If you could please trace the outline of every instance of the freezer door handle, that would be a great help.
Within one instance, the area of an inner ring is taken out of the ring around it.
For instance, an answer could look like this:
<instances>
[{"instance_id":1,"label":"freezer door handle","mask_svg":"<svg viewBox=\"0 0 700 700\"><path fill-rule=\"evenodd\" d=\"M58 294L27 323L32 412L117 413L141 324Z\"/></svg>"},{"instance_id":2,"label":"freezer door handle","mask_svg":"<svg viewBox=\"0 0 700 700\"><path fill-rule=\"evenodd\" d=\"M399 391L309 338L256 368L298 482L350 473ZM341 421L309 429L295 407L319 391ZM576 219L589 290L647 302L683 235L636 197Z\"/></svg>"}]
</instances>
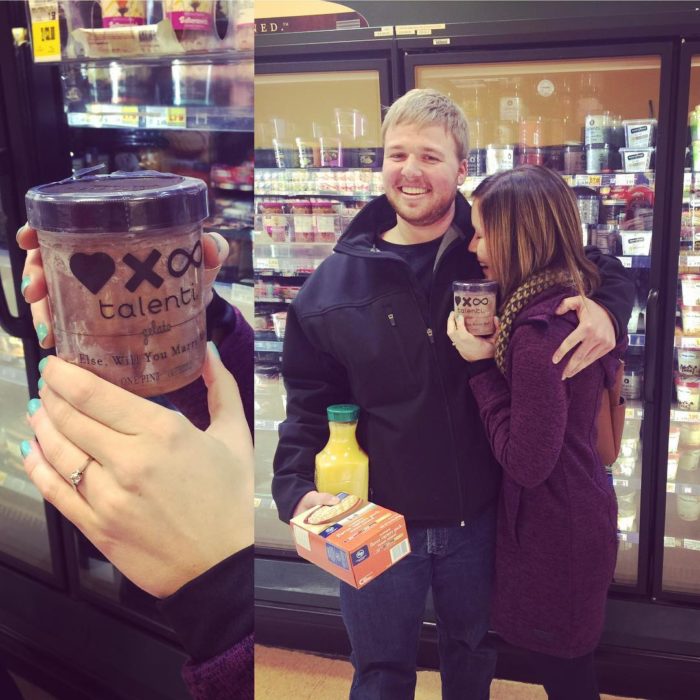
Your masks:
<instances>
[{"instance_id":1,"label":"freezer door handle","mask_svg":"<svg viewBox=\"0 0 700 700\"><path fill-rule=\"evenodd\" d=\"M658 302L659 294L657 289L651 289L648 294L646 308L646 322L645 326L646 332L646 364L644 375L644 400L649 403L653 403L655 395L656 373L658 337Z\"/></svg>"},{"instance_id":2,"label":"freezer door handle","mask_svg":"<svg viewBox=\"0 0 700 700\"><path fill-rule=\"evenodd\" d=\"M20 338L25 338L32 337L34 333L33 327L27 306L26 315L15 316L11 313L4 290L1 277L0 278L0 326L7 334Z\"/></svg>"}]
</instances>

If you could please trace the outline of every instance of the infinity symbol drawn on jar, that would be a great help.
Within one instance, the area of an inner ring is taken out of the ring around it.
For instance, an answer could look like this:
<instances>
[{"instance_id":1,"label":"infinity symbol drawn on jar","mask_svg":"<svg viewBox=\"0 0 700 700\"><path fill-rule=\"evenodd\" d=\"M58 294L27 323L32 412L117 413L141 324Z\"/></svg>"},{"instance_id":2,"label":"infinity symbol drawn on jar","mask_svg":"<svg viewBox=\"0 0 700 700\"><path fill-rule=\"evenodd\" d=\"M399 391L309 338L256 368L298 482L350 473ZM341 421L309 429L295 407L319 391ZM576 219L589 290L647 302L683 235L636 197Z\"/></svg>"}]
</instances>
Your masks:
<instances>
[{"instance_id":1,"label":"infinity symbol drawn on jar","mask_svg":"<svg viewBox=\"0 0 700 700\"><path fill-rule=\"evenodd\" d=\"M471 306L488 305L490 301L490 297L465 297L455 296L455 304L458 306L465 306L469 307Z\"/></svg>"},{"instance_id":2,"label":"infinity symbol drawn on jar","mask_svg":"<svg viewBox=\"0 0 700 700\"><path fill-rule=\"evenodd\" d=\"M186 249L178 248L172 251L168 258L167 265L169 271L172 276L177 278L183 276L192 265L198 268L202 264L203 254L201 241L197 241L190 254ZM175 264L178 258L184 258L185 261L181 268L176 267ZM198 252L198 258L196 256Z\"/></svg>"}]
</instances>

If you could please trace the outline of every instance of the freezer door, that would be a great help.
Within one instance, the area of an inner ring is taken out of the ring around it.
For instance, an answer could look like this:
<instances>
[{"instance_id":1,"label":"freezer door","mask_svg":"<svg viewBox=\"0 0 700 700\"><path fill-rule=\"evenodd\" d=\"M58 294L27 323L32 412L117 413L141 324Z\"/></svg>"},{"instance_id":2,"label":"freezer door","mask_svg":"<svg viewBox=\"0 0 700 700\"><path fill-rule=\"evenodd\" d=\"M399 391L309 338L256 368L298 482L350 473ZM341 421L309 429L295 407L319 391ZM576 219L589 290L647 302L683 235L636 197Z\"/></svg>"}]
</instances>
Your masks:
<instances>
[{"instance_id":1,"label":"freezer door","mask_svg":"<svg viewBox=\"0 0 700 700\"><path fill-rule=\"evenodd\" d=\"M539 165L558 171L573 189L579 205L582 242L618 257L634 279L638 293L628 328L629 338L623 391L628 408L620 458L607 469L618 500L618 555L614 583L624 588L640 587L640 542L644 542L644 510L643 447L644 399L645 352L648 348L647 299L652 288L652 242L655 226L655 182L660 177L657 136L660 125L662 57L653 51L639 55L591 55L592 50L570 54L540 50L478 56L462 54L462 58L439 56L407 56L407 87L434 88L450 96L464 109L469 125L468 177L462 189L466 198L486 176L524 164ZM516 55L533 58L516 59Z\"/></svg>"},{"instance_id":2,"label":"freezer door","mask_svg":"<svg viewBox=\"0 0 700 700\"><path fill-rule=\"evenodd\" d=\"M700 595L700 323L696 320L700 315L700 175L700 49L697 45L686 49L684 71L689 67L689 91L687 103L683 91L679 99L679 125L684 125L687 113L687 129L681 129L676 147L676 177L683 173L678 254L678 274L671 278L671 303L674 319L672 385L667 459L661 458L660 513L665 513L663 528L661 587L665 595Z\"/></svg>"}]
</instances>

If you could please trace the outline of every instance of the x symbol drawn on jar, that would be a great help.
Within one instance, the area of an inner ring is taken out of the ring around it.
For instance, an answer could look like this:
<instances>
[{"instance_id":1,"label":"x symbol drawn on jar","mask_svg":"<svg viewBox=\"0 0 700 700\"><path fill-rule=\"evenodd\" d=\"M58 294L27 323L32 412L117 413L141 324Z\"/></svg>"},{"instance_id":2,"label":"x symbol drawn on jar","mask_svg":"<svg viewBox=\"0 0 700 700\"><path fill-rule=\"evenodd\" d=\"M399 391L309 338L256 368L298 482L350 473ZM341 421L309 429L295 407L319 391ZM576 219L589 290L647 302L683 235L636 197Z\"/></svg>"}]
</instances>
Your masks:
<instances>
[{"instance_id":1,"label":"x symbol drawn on jar","mask_svg":"<svg viewBox=\"0 0 700 700\"><path fill-rule=\"evenodd\" d=\"M123 260L127 265L133 269L135 274L128 280L125 286L128 291L133 292L137 289L144 280L148 281L154 288L159 288L163 282L163 278L153 271L153 267L160 258L162 254L154 248L144 261L140 261L136 257L129 253L124 256Z\"/></svg>"}]
</instances>

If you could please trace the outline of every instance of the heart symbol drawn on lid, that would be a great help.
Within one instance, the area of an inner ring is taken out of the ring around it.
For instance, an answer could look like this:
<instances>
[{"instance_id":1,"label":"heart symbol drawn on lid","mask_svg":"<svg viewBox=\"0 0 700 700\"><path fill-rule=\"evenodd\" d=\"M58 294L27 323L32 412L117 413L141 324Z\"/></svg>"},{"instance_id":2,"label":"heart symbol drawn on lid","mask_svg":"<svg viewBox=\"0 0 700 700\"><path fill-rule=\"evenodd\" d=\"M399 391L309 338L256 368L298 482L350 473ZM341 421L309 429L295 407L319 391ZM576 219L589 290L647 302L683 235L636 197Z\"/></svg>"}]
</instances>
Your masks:
<instances>
[{"instance_id":1,"label":"heart symbol drawn on lid","mask_svg":"<svg viewBox=\"0 0 700 700\"><path fill-rule=\"evenodd\" d=\"M114 261L108 254L98 252L93 254L76 253L71 256L70 261L70 268L74 275L89 291L95 295L100 291L114 273L116 268Z\"/></svg>"}]
</instances>

